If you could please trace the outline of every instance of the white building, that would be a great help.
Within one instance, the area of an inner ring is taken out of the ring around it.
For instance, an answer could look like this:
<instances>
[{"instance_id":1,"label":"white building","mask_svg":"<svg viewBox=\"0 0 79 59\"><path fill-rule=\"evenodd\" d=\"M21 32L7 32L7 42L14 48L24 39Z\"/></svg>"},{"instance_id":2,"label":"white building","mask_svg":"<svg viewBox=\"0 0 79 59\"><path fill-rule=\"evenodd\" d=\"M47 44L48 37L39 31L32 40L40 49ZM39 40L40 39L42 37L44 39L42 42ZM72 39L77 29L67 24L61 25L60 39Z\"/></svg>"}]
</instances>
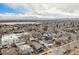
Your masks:
<instances>
[{"instance_id":1,"label":"white building","mask_svg":"<svg viewBox=\"0 0 79 59\"><path fill-rule=\"evenodd\" d=\"M26 35L30 35L29 34L27 31L26 33L22 33L14 34L7 34L2 36L1 41L2 41L1 44L2 46L7 47L11 47L11 44L14 43L17 45L17 43L20 43L25 42L24 37L22 36Z\"/></svg>"}]
</instances>

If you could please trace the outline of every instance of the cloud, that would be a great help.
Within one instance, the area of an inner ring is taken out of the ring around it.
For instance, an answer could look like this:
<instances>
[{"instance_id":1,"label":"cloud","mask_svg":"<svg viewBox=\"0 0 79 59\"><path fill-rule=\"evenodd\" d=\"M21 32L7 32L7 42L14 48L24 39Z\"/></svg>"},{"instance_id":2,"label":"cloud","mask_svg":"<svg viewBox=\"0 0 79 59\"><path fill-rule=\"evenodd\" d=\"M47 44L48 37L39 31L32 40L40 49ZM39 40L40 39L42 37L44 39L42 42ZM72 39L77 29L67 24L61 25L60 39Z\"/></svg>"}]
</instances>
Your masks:
<instances>
[{"instance_id":1,"label":"cloud","mask_svg":"<svg viewBox=\"0 0 79 59\"><path fill-rule=\"evenodd\" d=\"M7 5L9 4L0 3L0 19L14 19L19 18L17 19L21 18L25 18L24 17L29 15L29 9L23 7L19 5L14 7ZM26 13L28 14L23 14Z\"/></svg>"},{"instance_id":2,"label":"cloud","mask_svg":"<svg viewBox=\"0 0 79 59\"><path fill-rule=\"evenodd\" d=\"M17 15L20 16L29 16L41 18L46 18L50 17L48 18L59 17L77 17L75 16L79 17L79 4L75 3L52 3L48 4L44 3L8 3L10 4L5 4L12 8L17 8L18 11L23 11L23 14ZM8 12L7 16L8 14L12 16L16 15L14 14L9 14ZM6 14L5 13L5 15L6 15Z\"/></svg>"},{"instance_id":3,"label":"cloud","mask_svg":"<svg viewBox=\"0 0 79 59\"><path fill-rule=\"evenodd\" d=\"M58 4L54 3L49 4L39 3L26 3L28 4L24 3L26 4L22 3L21 4L19 3L13 3L15 4L10 3L12 4L7 4L8 6L13 7L13 8L17 6L21 6L25 8L25 9L29 9L32 15L33 14L41 14L39 15L47 14L60 13L64 13L69 14L67 13L71 14L75 14L79 13L79 4L75 3L77 4L73 3L65 3L67 4L63 3L56 3Z\"/></svg>"}]
</instances>

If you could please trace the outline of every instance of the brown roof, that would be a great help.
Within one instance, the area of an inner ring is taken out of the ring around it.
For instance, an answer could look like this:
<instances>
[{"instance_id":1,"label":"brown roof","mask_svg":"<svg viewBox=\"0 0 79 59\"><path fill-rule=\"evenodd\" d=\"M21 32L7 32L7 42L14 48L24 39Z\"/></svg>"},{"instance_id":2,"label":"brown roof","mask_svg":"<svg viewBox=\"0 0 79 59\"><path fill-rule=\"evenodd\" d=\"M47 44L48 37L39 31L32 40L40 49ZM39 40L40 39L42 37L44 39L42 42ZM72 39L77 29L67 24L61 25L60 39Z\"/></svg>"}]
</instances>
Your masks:
<instances>
[{"instance_id":1,"label":"brown roof","mask_svg":"<svg viewBox=\"0 0 79 59\"><path fill-rule=\"evenodd\" d=\"M18 54L17 49L18 48L13 48L15 47L11 48L5 48L1 50L2 54L5 55L17 55Z\"/></svg>"}]
</instances>

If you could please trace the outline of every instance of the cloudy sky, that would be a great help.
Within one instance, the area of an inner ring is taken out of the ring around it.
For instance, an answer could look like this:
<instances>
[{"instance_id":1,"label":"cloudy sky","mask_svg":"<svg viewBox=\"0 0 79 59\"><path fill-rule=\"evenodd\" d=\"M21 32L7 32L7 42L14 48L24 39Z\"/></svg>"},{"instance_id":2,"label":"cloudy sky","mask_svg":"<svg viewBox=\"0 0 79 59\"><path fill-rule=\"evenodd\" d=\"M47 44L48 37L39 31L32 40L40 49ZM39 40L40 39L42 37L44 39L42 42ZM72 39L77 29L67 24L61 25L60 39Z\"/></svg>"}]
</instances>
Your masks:
<instances>
[{"instance_id":1,"label":"cloudy sky","mask_svg":"<svg viewBox=\"0 0 79 59\"><path fill-rule=\"evenodd\" d=\"M10 16L29 16L42 17L72 17L79 16L79 4L77 3L54 3L50 4L42 3L38 4L40 3L10 3L4 4L6 3L0 3L0 16L7 16L5 15Z\"/></svg>"}]
</instances>

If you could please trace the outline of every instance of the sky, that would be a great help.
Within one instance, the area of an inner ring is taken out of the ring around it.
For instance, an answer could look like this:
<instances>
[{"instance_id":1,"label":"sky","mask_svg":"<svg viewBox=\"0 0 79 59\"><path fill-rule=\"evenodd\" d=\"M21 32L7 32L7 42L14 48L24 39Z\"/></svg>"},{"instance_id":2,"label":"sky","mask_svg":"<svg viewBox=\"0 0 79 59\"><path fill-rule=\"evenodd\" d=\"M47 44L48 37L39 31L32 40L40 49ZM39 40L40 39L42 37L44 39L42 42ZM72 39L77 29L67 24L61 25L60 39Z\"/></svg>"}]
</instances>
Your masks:
<instances>
[{"instance_id":1,"label":"sky","mask_svg":"<svg viewBox=\"0 0 79 59\"><path fill-rule=\"evenodd\" d=\"M40 18L44 17L48 17L46 18L51 17L49 18L54 17L74 17L72 16L76 17L74 16L79 16L79 4L77 3L52 3L50 4L46 3L48 4L44 3L0 3L0 16L6 16L4 15L11 16L18 16L22 15L23 16L29 16L40 17L38 18L42 17Z\"/></svg>"},{"instance_id":2,"label":"sky","mask_svg":"<svg viewBox=\"0 0 79 59\"><path fill-rule=\"evenodd\" d=\"M0 12L1 14L8 13L16 13L16 14L21 12L17 10L19 8L12 8L6 5L7 4L0 3Z\"/></svg>"},{"instance_id":3,"label":"sky","mask_svg":"<svg viewBox=\"0 0 79 59\"><path fill-rule=\"evenodd\" d=\"M7 5L9 4L1 3L0 4L0 14L5 14L3 15L8 14L18 14L16 15L20 14L24 14L26 12L27 14L28 10L28 9L23 8L25 7L18 6L14 7L14 8L10 6Z\"/></svg>"}]
</instances>

